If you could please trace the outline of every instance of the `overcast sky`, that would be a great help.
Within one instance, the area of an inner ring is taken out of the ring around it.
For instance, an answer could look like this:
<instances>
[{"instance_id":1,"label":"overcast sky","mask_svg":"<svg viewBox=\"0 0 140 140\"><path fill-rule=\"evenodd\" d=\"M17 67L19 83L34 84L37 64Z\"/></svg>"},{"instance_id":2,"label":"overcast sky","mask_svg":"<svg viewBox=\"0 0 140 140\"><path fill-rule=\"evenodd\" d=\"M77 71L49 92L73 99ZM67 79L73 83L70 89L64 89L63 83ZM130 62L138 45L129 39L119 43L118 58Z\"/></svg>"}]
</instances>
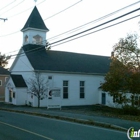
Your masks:
<instances>
[{"instance_id":1,"label":"overcast sky","mask_svg":"<svg viewBox=\"0 0 140 140\"><path fill-rule=\"evenodd\" d=\"M35 3L43 19L47 27L50 30L47 34L47 39L48 39L62 33L84 24L99 18L110 13L129 5L133 3L138 2L138 0L78 0L39 0ZM35 5L34 0L0 0L0 18L8 18L8 20L4 22L5 21L0 20L0 51L2 54L12 52L11 54L15 54L14 50L19 50L22 45L22 32L20 32L27 20L29 16ZM134 19L115 26L98 32L92 34L58 46L53 47L52 50L66 51L82 53L99 55L103 55L110 56L112 49L113 45L118 42L119 38L125 37L129 33L140 32L138 22L140 21L140 17ZM110 17L95 23L90 24L84 28L76 32L70 33L60 37L55 40L49 40L51 43L71 35L84 30L95 26L109 20L126 13L136 9L140 7L140 2L136 5L128 8ZM140 10L132 14L121 19L106 25L107 26L112 24L134 16L140 14ZM51 16L71 6L73 6L57 15L52 17ZM95 30L99 29L106 26L99 27Z\"/></svg>"}]
</instances>

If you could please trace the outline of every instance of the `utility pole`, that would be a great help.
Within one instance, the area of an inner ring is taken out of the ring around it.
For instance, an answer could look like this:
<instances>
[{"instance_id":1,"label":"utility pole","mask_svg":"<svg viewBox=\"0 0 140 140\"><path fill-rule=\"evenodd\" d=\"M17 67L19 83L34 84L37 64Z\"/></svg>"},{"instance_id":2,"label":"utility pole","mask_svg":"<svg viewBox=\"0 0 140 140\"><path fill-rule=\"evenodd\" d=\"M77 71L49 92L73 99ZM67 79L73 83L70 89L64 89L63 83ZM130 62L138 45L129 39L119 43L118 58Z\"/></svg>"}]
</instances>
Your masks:
<instances>
[{"instance_id":1,"label":"utility pole","mask_svg":"<svg viewBox=\"0 0 140 140\"><path fill-rule=\"evenodd\" d=\"M3 20L4 22L9 19L6 18L0 18L0 20Z\"/></svg>"}]
</instances>

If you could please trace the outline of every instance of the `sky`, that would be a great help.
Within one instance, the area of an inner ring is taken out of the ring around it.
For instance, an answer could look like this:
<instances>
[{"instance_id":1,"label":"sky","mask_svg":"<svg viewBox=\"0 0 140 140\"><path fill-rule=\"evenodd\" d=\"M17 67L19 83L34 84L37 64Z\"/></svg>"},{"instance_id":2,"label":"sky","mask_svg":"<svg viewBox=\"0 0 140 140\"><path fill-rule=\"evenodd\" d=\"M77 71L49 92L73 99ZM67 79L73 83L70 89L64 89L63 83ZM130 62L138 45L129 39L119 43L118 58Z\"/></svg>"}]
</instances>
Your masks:
<instances>
[{"instance_id":1,"label":"sky","mask_svg":"<svg viewBox=\"0 0 140 140\"><path fill-rule=\"evenodd\" d=\"M5 18L9 19L5 21L0 20L0 51L2 54L11 55L17 54L19 49L22 47L23 38L22 37L23 35L21 31L34 7L36 5L46 25L49 30L46 40L50 43L52 43L56 41L72 35L90 28L112 19L129 12L136 9L140 7L140 2L140 1L136 0L37 0L36 2L33 0L8 0L6 1L0 0L0 18ZM65 51L80 53L98 55L110 56L113 46L118 42L120 38L124 38L129 33L136 33L140 34L140 24L138 24L140 17L131 20L104 30L99 31L78 39L56 46L52 47L52 50ZM138 1L139 3L133 6L119 12L113 15L98 22L89 24L83 28L74 32L60 36L54 40L50 40L50 38L70 30L72 29L90 22L129 5ZM118 22L126 19L140 14L140 10L136 12L125 17L110 23L104 26L90 31L92 32L107 26Z\"/></svg>"}]
</instances>

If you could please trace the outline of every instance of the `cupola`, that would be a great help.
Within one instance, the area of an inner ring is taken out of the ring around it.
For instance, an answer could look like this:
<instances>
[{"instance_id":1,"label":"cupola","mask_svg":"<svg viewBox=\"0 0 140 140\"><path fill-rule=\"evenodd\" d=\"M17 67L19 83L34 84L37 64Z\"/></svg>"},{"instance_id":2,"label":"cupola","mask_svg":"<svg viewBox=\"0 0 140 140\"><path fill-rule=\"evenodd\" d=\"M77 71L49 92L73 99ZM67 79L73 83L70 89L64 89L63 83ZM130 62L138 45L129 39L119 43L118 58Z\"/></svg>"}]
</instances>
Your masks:
<instances>
[{"instance_id":1,"label":"cupola","mask_svg":"<svg viewBox=\"0 0 140 140\"><path fill-rule=\"evenodd\" d=\"M44 22L36 6L35 6L26 23L24 26L21 30L23 33L23 45L29 44L44 45L46 44L46 32L48 32L49 31Z\"/></svg>"}]
</instances>

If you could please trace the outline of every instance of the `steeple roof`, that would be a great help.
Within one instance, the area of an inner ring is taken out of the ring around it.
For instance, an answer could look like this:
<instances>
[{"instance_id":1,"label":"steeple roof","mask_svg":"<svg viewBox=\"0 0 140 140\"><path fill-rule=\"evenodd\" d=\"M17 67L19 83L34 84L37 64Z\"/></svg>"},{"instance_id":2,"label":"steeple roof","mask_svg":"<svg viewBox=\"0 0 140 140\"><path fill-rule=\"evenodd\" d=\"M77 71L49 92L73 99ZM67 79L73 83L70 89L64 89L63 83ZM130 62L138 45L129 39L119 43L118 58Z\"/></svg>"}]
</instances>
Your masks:
<instances>
[{"instance_id":1,"label":"steeple roof","mask_svg":"<svg viewBox=\"0 0 140 140\"><path fill-rule=\"evenodd\" d=\"M44 30L49 31L44 22L36 6L35 6L27 21L23 28L22 27L21 31L28 28L33 28L40 29Z\"/></svg>"}]
</instances>

